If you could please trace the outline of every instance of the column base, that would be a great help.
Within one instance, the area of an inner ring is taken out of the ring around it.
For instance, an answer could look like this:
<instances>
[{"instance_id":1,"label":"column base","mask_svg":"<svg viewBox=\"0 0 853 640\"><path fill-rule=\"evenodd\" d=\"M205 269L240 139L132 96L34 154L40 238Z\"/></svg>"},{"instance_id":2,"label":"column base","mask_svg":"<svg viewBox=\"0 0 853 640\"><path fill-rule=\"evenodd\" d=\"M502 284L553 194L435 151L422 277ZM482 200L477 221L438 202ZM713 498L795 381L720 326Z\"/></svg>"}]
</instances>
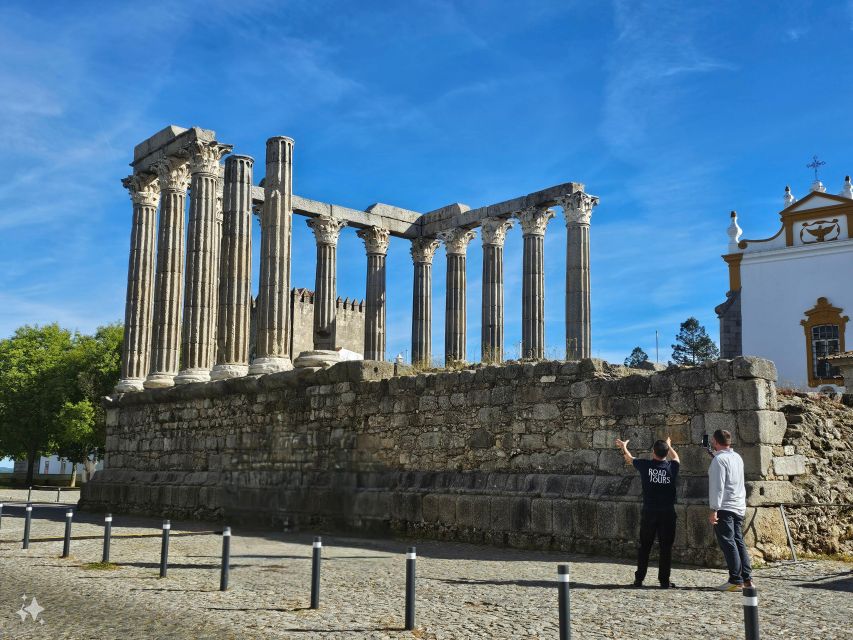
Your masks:
<instances>
[{"instance_id":1,"label":"column base","mask_svg":"<svg viewBox=\"0 0 853 640\"><path fill-rule=\"evenodd\" d=\"M208 369L196 368L181 370L174 379L174 384L179 385L200 382L205 382L210 381L210 370Z\"/></svg>"},{"instance_id":2,"label":"column base","mask_svg":"<svg viewBox=\"0 0 853 640\"><path fill-rule=\"evenodd\" d=\"M171 387L175 384L174 380L175 376L171 373L152 373L148 375L143 384L144 388L148 389L165 388Z\"/></svg>"},{"instance_id":3,"label":"column base","mask_svg":"<svg viewBox=\"0 0 853 640\"><path fill-rule=\"evenodd\" d=\"M299 368L317 368L315 367L327 368L343 360L338 350L314 350L300 353L294 362L294 367Z\"/></svg>"},{"instance_id":4,"label":"column base","mask_svg":"<svg viewBox=\"0 0 853 640\"><path fill-rule=\"evenodd\" d=\"M274 373L282 371L288 371L293 369L293 364L289 357L263 357L255 359L249 366L248 375L256 375Z\"/></svg>"},{"instance_id":5,"label":"column base","mask_svg":"<svg viewBox=\"0 0 853 640\"><path fill-rule=\"evenodd\" d=\"M115 393L124 393L139 392L144 390L144 379L140 378L125 378L127 379L122 379L115 385L114 390Z\"/></svg>"},{"instance_id":6,"label":"column base","mask_svg":"<svg viewBox=\"0 0 853 640\"><path fill-rule=\"evenodd\" d=\"M210 373L210 380L219 380L247 376L249 369L248 365L242 364L216 364Z\"/></svg>"}]
</instances>

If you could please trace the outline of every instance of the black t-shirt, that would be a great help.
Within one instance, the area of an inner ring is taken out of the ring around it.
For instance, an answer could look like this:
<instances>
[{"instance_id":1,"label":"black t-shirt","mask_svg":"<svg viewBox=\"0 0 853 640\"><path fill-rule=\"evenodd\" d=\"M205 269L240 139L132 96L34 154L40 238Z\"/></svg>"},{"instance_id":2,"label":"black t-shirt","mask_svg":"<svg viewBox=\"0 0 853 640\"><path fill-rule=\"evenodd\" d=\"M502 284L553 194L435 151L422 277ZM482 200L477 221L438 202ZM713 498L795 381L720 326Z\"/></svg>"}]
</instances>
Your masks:
<instances>
[{"instance_id":1,"label":"black t-shirt","mask_svg":"<svg viewBox=\"0 0 853 640\"><path fill-rule=\"evenodd\" d=\"M676 482L680 464L675 461L666 460L660 461L634 458L633 463L634 467L639 471L642 482L643 492L643 508L647 510L663 511L672 510L676 502Z\"/></svg>"}]
</instances>

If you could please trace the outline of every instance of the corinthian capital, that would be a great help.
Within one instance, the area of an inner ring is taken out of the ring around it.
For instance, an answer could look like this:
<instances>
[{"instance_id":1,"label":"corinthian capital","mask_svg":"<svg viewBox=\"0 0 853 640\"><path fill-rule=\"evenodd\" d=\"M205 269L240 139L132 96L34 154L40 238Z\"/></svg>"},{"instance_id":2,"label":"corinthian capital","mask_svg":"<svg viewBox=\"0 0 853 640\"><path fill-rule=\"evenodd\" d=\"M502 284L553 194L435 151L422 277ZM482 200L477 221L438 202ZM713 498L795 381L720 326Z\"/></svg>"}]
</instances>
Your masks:
<instances>
[{"instance_id":1,"label":"corinthian capital","mask_svg":"<svg viewBox=\"0 0 853 640\"><path fill-rule=\"evenodd\" d=\"M558 204L563 207L567 226L568 224L590 224L592 209L599 204L599 198L580 191L568 195L562 197L558 200Z\"/></svg>"},{"instance_id":2,"label":"corinthian capital","mask_svg":"<svg viewBox=\"0 0 853 640\"><path fill-rule=\"evenodd\" d=\"M337 219L329 216L322 216L307 220L307 225L313 230L317 244L336 246L338 241L340 230L347 224L346 221Z\"/></svg>"},{"instance_id":3,"label":"corinthian capital","mask_svg":"<svg viewBox=\"0 0 853 640\"><path fill-rule=\"evenodd\" d=\"M143 206L156 207L158 203L160 190L157 178L152 174L134 174L123 179L122 184L129 192L133 204Z\"/></svg>"},{"instance_id":4,"label":"corinthian capital","mask_svg":"<svg viewBox=\"0 0 853 640\"><path fill-rule=\"evenodd\" d=\"M496 218L485 218L481 224L481 237L483 246L490 245L503 246L508 231L515 223L514 219Z\"/></svg>"},{"instance_id":5,"label":"corinthian capital","mask_svg":"<svg viewBox=\"0 0 853 640\"><path fill-rule=\"evenodd\" d=\"M439 241L431 238L418 238L413 240L410 249L413 262L431 264L435 253L439 245Z\"/></svg>"},{"instance_id":6,"label":"corinthian capital","mask_svg":"<svg viewBox=\"0 0 853 640\"><path fill-rule=\"evenodd\" d=\"M555 212L551 209L541 206L533 206L525 209L515 214L519 220L522 228L523 235L533 235L544 236L548 222L555 217Z\"/></svg>"},{"instance_id":7,"label":"corinthian capital","mask_svg":"<svg viewBox=\"0 0 853 640\"><path fill-rule=\"evenodd\" d=\"M189 185L189 164L185 158L177 157L172 156L162 159L155 164L154 168L157 173L160 185L162 191L174 191L185 192Z\"/></svg>"},{"instance_id":8,"label":"corinthian capital","mask_svg":"<svg viewBox=\"0 0 853 640\"><path fill-rule=\"evenodd\" d=\"M465 255L467 250L468 244L473 240L476 235L475 231L461 228L458 228L440 232L439 231L438 236L445 246L447 255Z\"/></svg>"},{"instance_id":9,"label":"corinthian capital","mask_svg":"<svg viewBox=\"0 0 853 640\"><path fill-rule=\"evenodd\" d=\"M364 241L367 254L371 254L386 255L390 239L390 231L376 226L372 226L358 231L356 235Z\"/></svg>"},{"instance_id":10,"label":"corinthian capital","mask_svg":"<svg viewBox=\"0 0 853 640\"><path fill-rule=\"evenodd\" d=\"M233 145L226 145L213 141L208 142L196 140L189 145L186 150L189 155L189 165L191 174L199 174L197 173L209 174L215 177L219 176L219 162L223 155L227 154L233 149Z\"/></svg>"}]
</instances>

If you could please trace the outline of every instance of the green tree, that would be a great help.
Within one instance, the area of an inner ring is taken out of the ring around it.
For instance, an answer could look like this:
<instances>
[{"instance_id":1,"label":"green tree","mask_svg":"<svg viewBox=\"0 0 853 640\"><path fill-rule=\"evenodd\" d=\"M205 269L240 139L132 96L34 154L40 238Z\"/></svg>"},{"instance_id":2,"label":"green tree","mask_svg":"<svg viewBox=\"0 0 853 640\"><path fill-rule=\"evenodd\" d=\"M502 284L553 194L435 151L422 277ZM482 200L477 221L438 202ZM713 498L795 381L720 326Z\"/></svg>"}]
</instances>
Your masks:
<instances>
[{"instance_id":1,"label":"green tree","mask_svg":"<svg viewBox=\"0 0 853 640\"><path fill-rule=\"evenodd\" d=\"M50 453L55 450L62 427L58 417L74 386L69 365L69 355L74 346L72 334L55 324L41 326L23 326L10 338L0 340L0 454L27 461L27 483L32 484L35 464L39 456Z\"/></svg>"},{"instance_id":2,"label":"green tree","mask_svg":"<svg viewBox=\"0 0 853 640\"><path fill-rule=\"evenodd\" d=\"M705 328L693 317L689 317L685 322L681 323L679 332L676 338L676 343L672 345L673 359L677 364L695 365L719 357L719 351L712 339L708 336Z\"/></svg>"},{"instance_id":3,"label":"green tree","mask_svg":"<svg viewBox=\"0 0 853 640\"><path fill-rule=\"evenodd\" d=\"M641 347L637 346L632 351L629 357L625 359L624 364L626 366L635 368L648 361L649 357Z\"/></svg>"}]
</instances>

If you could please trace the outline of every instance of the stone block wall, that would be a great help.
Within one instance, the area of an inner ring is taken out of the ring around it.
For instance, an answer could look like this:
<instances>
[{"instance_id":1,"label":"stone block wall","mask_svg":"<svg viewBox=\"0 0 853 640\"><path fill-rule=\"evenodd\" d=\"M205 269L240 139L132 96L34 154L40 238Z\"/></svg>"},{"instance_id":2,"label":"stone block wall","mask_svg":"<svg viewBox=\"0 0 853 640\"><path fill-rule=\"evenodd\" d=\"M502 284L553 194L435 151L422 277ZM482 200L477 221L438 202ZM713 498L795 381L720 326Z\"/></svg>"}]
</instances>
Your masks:
<instances>
[{"instance_id":1,"label":"stone block wall","mask_svg":"<svg viewBox=\"0 0 853 640\"><path fill-rule=\"evenodd\" d=\"M296 288L291 291L291 353L293 358L297 357L301 352L313 350L313 322L314 314L313 291ZM360 301L338 298L336 305L336 346L361 354L364 352L364 302Z\"/></svg>"},{"instance_id":2,"label":"stone block wall","mask_svg":"<svg viewBox=\"0 0 853 640\"><path fill-rule=\"evenodd\" d=\"M720 562L707 520L707 454L700 445L703 434L723 427L735 433L736 448L744 458L749 486L748 540L758 555L769 558L785 554L785 537L777 509L767 505L791 499L791 476L801 470L782 445L786 422L777 408L774 365L758 358L735 358L693 368L674 368L659 372L632 370L593 360L482 366L472 370L393 376L393 364L367 361L343 362L324 371L301 370L127 394L109 403L106 467L82 490L84 507L165 515L294 525L300 527L392 532L508 545L634 555L640 510L640 481L633 468L625 465L612 440L628 438L633 452L647 457L654 439L670 436L682 459L678 514L680 521L675 557L694 563Z\"/></svg>"}]
</instances>

